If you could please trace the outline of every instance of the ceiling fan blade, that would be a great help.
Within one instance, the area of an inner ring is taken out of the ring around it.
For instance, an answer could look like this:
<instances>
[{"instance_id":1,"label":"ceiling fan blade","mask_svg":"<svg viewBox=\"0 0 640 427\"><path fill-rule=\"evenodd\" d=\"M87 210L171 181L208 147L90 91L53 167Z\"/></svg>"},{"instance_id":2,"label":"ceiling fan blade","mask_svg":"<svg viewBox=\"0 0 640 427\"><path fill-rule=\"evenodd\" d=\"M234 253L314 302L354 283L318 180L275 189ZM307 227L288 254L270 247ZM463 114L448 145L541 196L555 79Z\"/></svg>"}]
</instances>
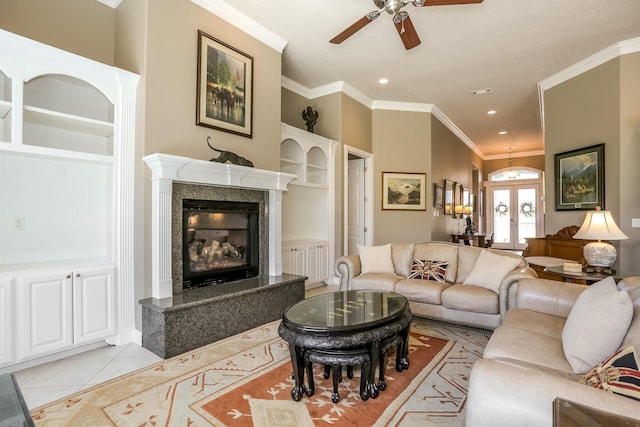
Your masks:
<instances>
[{"instance_id":1,"label":"ceiling fan blade","mask_svg":"<svg viewBox=\"0 0 640 427\"><path fill-rule=\"evenodd\" d=\"M483 0L425 0L423 6L427 6L450 5L473 4L483 3Z\"/></svg>"},{"instance_id":2,"label":"ceiling fan blade","mask_svg":"<svg viewBox=\"0 0 640 427\"><path fill-rule=\"evenodd\" d=\"M406 50L409 50L419 45L421 41L413 24L408 14L404 19L399 22L395 22L394 24Z\"/></svg>"},{"instance_id":3,"label":"ceiling fan blade","mask_svg":"<svg viewBox=\"0 0 640 427\"><path fill-rule=\"evenodd\" d=\"M337 44L341 43L361 29L368 24L380 16L380 11L375 11L377 12L372 12L366 15L347 28L330 40L330 43Z\"/></svg>"}]
</instances>

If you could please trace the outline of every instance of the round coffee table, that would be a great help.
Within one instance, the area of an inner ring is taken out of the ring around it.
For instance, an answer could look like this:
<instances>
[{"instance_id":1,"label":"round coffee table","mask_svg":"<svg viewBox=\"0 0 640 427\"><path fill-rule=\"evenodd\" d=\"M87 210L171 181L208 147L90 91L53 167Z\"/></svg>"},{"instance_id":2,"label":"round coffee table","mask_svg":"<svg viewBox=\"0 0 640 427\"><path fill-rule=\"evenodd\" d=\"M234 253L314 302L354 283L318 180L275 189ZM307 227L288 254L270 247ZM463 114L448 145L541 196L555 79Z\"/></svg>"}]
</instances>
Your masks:
<instances>
[{"instance_id":1,"label":"round coffee table","mask_svg":"<svg viewBox=\"0 0 640 427\"><path fill-rule=\"evenodd\" d=\"M381 343L399 341L397 370L408 369L408 334L412 316L407 299L398 293L369 290L354 290L319 295L299 302L285 310L279 329L280 336L288 342L293 368L295 384L291 392L293 400L300 401L304 392L309 396L313 394L313 390L304 386L304 359L305 351L315 351L327 355L327 360L340 358L357 349L366 348L371 364L366 385L367 397L377 398L379 389L374 381L376 364L380 358Z\"/></svg>"}]
</instances>

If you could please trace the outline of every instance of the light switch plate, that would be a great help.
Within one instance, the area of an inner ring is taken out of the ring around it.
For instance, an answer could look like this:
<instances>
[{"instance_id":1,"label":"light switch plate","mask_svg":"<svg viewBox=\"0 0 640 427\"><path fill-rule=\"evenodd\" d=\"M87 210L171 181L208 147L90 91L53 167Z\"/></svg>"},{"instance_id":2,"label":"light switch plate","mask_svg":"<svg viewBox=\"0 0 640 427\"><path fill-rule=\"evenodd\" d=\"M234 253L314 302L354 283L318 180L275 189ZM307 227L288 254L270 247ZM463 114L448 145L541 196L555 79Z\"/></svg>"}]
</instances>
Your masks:
<instances>
[{"instance_id":1,"label":"light switch plate","mask_svg":"<svg viewBox=\"0 0 640 427\"><path fill-rule=\"evenodd\" d=\"M632 218L632 228L640 228L640 218Z\"/></svg>"}]
</instances>

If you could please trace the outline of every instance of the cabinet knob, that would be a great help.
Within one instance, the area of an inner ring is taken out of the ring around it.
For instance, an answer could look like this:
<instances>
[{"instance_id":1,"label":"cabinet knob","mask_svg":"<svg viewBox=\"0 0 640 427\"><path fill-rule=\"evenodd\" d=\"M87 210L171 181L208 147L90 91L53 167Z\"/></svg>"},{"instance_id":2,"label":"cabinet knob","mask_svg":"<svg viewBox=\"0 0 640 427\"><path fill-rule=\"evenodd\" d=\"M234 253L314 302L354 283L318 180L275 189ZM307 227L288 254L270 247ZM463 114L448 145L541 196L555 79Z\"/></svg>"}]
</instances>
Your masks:
<instances>
[{"instance_id":1,"label":"cabinet knob","mask_svg":"<svg viewBox=\"0 0 640 427\"><path fill-rule=\"evenodd\" d=\"M81 276L80 273L76 273L76 277L80 277Z\"/></svg>"},{"instance_id":2,"label":"cabinet knob","mask_svg":"<svg viewBox=\"0 0 640 427\"><path fill-rule=\"evenodd\" d=\"M66 276L66 279L70 279L71 278L71 274L70 274Z\"/></svg>"}]
</instances>

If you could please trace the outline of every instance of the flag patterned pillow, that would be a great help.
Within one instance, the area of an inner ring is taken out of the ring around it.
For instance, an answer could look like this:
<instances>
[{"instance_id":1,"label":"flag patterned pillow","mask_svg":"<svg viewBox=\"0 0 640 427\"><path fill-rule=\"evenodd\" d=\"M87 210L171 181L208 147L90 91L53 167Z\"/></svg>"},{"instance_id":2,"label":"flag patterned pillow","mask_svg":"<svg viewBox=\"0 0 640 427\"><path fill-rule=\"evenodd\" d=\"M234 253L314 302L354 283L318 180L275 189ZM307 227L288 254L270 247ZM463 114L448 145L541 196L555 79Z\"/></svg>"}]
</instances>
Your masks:
<instances>
[{"instance_id":1,"label":"flag patterned pillow","mask_svg":"<svg viewBox=\"0 0 640 427\"><path fill-rule=\"evenodd\" d=\"M590 370L580 382L589 385L593 387L624 396L640 401L640 374L638 358L632 346L620 350L597 366Z\"/></svg>"},{"instance_id":2,"label":"flag patterned pillow","mask_svg":"<svg viewBox=\"0 0 640 427\"><path fill-rule=\"evenodd\" d=\"M419 260L414 258L412 261L410 273L408 277L410 279L417 279L430 280L444 283L445 281L446 272L448 265L448 261Z\"/></svg>"}]
</instances>

